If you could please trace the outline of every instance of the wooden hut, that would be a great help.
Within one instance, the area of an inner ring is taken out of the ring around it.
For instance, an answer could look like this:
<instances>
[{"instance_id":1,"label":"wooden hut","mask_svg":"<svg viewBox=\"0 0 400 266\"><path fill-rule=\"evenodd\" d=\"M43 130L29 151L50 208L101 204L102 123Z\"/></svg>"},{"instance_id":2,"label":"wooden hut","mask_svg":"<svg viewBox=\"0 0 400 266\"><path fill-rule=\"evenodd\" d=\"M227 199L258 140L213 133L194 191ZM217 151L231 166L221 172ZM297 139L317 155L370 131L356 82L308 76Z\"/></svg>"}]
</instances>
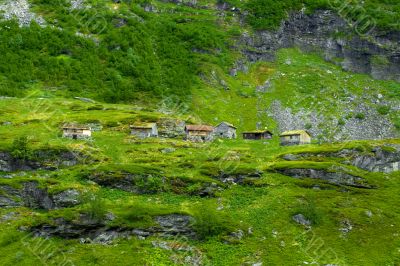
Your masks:
<instances>
[{"instance_id":1,"label":"wooden hut","mask_svg":"<svg viewBox=\"0 0 400 266\"><path fill-rule=\"evenodd\" d=\"M289 131L283 132L280 136L280 142L282 146L297 145L310 144L311 142L311 135L305 130L291 130L293 131Z\"/></svg>"},{"instance_id":2,"label":"wooden hut","mask_svg":"<svg viewBox=\"0 0 400 266\"><path fill-rule=\"evenodd\" d=\"M63 136L64 138L79 139L86 139L91 137L91 135L92 131L90 127L82 125L72 124L64 124L62 128L63 132Z\"/></svg>"},{"instance_id":3,"label":"wooden hut","mask_svg":"<svg viewBox=\"0 0 400 266\"><path fill-rule=\"evenodd\" d=\"M200 142L207 141L212 141L213 139L213 133L214 129L212 126L206 125L187 125L185 126L186 138L187 140Z\"/></svg>"},{"instance_id":4,"label":"wooden hut","mask_svg":"<svg viewBox=\"0 0 400 266\"><path fill-rule=\"evenodd\" d=\"M243 134L243 139L253 140L257 140L272 139L273 134L272 133L271 131L267 130L256 130L258 131L253 131L245 132L241 133Z\"/></svg>"},{"instance_id":5,"label":"wooden hut","mask_svg":"<svg viewBox=\"0 0 400 266\"><path fill-rule=\"evenodd\" d=\"M137 136L137 137L141 138L158 137L158 133L157 124L155 123L137 123L135 124L130 126L131 131L131 135Z\"/></svg>"},{"instance_id":6,"label":"wooden hut","mask_svg":"<svg viewBox=\"0 0 400 266\"><path fill-rule=\"evenodd\" d=\"M237 128L231 124L227 122L222 122L214 128L214 136L217 138L223 138L232 139L236 139L237 135L236 132Z\"/></svg>"}]
</instances>

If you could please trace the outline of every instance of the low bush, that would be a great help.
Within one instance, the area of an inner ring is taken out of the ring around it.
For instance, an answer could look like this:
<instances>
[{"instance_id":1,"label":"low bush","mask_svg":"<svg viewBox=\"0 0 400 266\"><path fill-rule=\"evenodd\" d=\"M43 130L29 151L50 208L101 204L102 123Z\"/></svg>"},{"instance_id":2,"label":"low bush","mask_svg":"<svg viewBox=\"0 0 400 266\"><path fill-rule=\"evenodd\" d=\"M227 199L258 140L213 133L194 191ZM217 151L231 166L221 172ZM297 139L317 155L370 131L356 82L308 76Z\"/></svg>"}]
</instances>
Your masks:
<instances>
[{"instance_id":1,"label":"low bush","mask_svg":"<svg viewBox=\"0 0 400 266\"><path fill-rule=\"evenodd\" d=\"M16 138L13 143L11 150L11 154L14 158L18 159L25 160L31 159L33 155L33 151L28 147L28 138L25 136L21 136L23 137Z\"/></svg>"},{"instance_id":2,"label":"low bush","mask_svg":"<svg viewBox=\"0 0 400 266\"><path fill-rule=\"evenodd\" d=\"M84 212L89 215L92 220L99 221L103 220L107 212L106 205L105 201L103 199L100 195L96 194L85 194L82 199L82 201L85 205L85 207Z\"/></svg>"},{"instance_id":3,"label":"low bush","mask_svg":"<svg viewBox=\"0 0 400 266\"><path fill-rule=\"evenodd\" d=\"M318 225L322 223L322 215L319 210L318 210L314 201L308 201L306 202L301 204L294 209L297 211L293 212L293 215L297 214L301 214L314 225Z\"/></svg>"},{"instance_id":4,"label":"low bush","mask_svg":"<svg viewBox=\"0 0 400 266\"><path fill-rule=\"evenodd\" d=\"M221 211L217 211L217 207L216 204L208 203L203 203L197 208L193 211L194 220L192 225L197 234L198 238L203 240L212 237L217 236L233 231L233 222L231 218L225 213Z\"/></svg>"},{"instance_id":5,"label":"low bush","mask_svg":"<svg viewBox=\"0 0 400 266\"><path fill-rule=\"evenodd\" d=\"M377 109L378 113L382 115L386 115L389 114L390 110L391 110L390 106L379 106Z\"/></svg>"},{"instance_id":6,"label":"low bush","mask_svg":"<svg viewBox=\"0 0 400 266\"><path fill-rule=\"evenodd\" d=\"M365 119L365 114L361 113L359 113L355 115L355 118L361 120Z\"/></svg>"}]
</instances>

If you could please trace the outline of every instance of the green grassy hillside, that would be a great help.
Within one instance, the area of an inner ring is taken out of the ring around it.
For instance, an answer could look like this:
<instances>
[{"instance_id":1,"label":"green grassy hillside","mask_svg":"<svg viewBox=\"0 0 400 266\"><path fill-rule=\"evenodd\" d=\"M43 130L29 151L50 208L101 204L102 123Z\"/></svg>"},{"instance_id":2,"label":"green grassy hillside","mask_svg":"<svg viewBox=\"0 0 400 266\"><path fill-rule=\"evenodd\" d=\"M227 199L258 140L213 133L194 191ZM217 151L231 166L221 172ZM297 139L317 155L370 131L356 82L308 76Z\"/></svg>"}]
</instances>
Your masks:
<instances>
[{"instance_id":1,"label":"green grassy hillside","mask_svg":"<svg viewBox=\"0 0 400 266\"><path fill-rule=\"evenodd\" d=\"M244 60L238 38L255 30L276 29L290 12L303 9L307 14L321 8L337 11L328 1L307 0L191 1L31 0L26 7L24 1L12 2L0 0L0 14L6 14L10 8L20 8L19 16L0 22L0 265L294 265L374 265L400 266L400 171L400 83L393 81L375 80L367 75L350 73L314 54L294 48L279 49L273 62L245 63L234 76L230 71ZM216 125L224 120L237 126L238 140L219 139L208 143L192 143L180 137L139 139L131 135L129 126L136 122L158 122L166 121ZM399 4L394 1L367 0L354 5L362 5L367 15L373 17L382 33L399 30ZM286 122L313 132L312 145L281 147L278 136ZM62 126L66 123L77 123L98 128L87 141L62 138ZM241 133L258 128L270 129L274 133L273 140L251 141L241 139ZM362 141L347 140L349 132ZM37 20L30 23L30 14Z\"/></svg>"},{"instance_id":2,"label":"green grassy hillside","mask_svg":"<svg viewBox=\"0 0 400 266\"><path fill-rule=\"evenodd\" d=\"M3 124L0 128L2 150L15 151L15 139L26 135L28 151L64 149L88 155L91 159L70 167L64 166L56 171L44 170L1 174L0 187L11 186L17 188L27 181L36 181L52 195L72 188L85 195L97 195L102 201L96 202L84 200L78 206L46 211L21 207L1 208L0 239L3 265L29 265L43 261L61 261L65 255L74 265L105 265L111 263L119 265L184 265L185 256L201 255L203 265L244 265L262 262L266 265L297 265L304 262L309 263L347 265L396 265L399 261L397 233L400 216L394 207L399 200L399 171L391 174L372 173L346 165L334 158L318 159L309 158L296 162L287 162L281 159L284 154L335 152L345 149L356 149L367 153L375 146L399 145L400 141L352 142L324 145L314 145L294 147L280 147L277 138L267 142L235 140L222 140L207 144L197 144L175 139L158 139L138 140L129 135L128 125L133 121L151 119L156 121L166 115L153 110L144 110L141 106L87 103L77 100L62 98L38 91L25 99L1 99L1 105ZM20 229L42 224L52 223L52 219L62 217L72 220L87 212L99 215L110 212L117 217L110 226L131 227L135 228L151 225L151 217L164 214L178 213L191 215L199 221L206 220L195 228L200 235L205 234L203 239L167 238L150 237L142 240L136 238L116 240L110 245L80 243L79 239L50 238L44 242L55 252L49 259L47 253L40 249L40 240ZM362 178L374 189L359 188L332 184L316 179L296 179L280 174L274 170L283 168L343 169ZM92 182L92 174L111 180L117 180L122 173L132 173L136 175L153 175L144 184L136 183L140 188L152 192L144 194L128 192ZM60 124L67 121L101 123L104 127L102 131L94 133L91 141L74 141L61 138ZM264 173L258 177L248 178L237 186L220 181L221 172L232 176L249 175L256 172ZM154 247L154 241L166 241L173 246L191 246L194 251L189 252ZM309 230L295 223L291 217L298 213L303 214L313 222ZM208 197L200 197L198 193L211 184L219 188ZM238 239L230 234L239 230L243 231L243 237ZM341 228L348 226L347 222L353 227L346 234ZM182 117L167 116L172 118L186 119Z\"/></svg>"}]
</instances>

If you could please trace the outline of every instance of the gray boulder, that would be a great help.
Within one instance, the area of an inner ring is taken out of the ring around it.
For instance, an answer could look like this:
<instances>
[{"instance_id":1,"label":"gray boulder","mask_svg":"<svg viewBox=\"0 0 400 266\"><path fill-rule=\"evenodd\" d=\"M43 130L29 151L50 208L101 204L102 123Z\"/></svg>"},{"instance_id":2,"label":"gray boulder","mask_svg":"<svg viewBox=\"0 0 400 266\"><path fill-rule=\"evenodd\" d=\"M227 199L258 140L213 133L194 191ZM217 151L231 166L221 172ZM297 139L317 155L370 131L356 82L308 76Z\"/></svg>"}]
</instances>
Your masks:
<instances>
[{"instance_id":1,"label":"gray boulder","mask_svg":"<svg viewBox=\"0 0 400 266\"><path fill-rule=\"evenodd\" d=\"M70 207L77 205L80 203L80 192L74 189L69 189L67 190L66 190L57 194L55 194L52 196L54 204L57 208L61 208Z\"/></svg>"},{"instance_id":2,"label":"gray boulder","mask_svg":"<svg viewBox=\"0 0 400 266\"><path fill-rule=\"evenodd\" d=\"M36 182L27 182L26 184L25 182L22 192L22 198L26 207L37 209L44 209L49 210L54 208L54 204L52 200L49 196L46 189L39 188L39 184Z\"/></svg>"},{"instance_id":3,"label":"gray boulder","mask_svg":"<svg viewBox=\"0 0 400 266\"><path fill-rule=\"evenodd\" d=\"M294 221L299 224L306 226L311 226L312 222L306 218L303 214L297 214L292 217L293 221Z\"/></svg>"}]
</instances>

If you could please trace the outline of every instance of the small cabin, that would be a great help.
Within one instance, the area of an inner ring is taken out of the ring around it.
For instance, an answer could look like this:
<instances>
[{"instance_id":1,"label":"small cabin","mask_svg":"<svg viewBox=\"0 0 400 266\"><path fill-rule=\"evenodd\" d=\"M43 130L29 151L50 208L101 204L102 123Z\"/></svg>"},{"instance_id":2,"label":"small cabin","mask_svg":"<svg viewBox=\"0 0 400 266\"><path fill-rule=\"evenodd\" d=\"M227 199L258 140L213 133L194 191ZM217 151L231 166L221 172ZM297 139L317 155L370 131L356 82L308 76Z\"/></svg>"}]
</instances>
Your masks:
<instances>
[{"instance_id":1,"label":"small cabin","mask_svg":"<svg viewBox=\"0 0 400 266\"><path fill-rule=\"evenodd\" d=\"M212 141L213 139L213 135L214 129L212 126L206 125L186 125L185 127L186 139L192 141L199 142L208 141Z\"/></svg>"},{"instance_id":2,"label":"small cabin","mask_svg":"<svg viewBox=\"0 0 400 266\"><path fill-rule=\"evenodd\" d=\"M78 139L86 139L91 137L91 135L92 131L90 127L86 126L70 124L67 124L63 126L63 138Z\"/></svg>"},{"instance_id":3,"label":"small cabin","mask_svg":"<svg viewBox=\"0 0 400 266\"><path fill-rule=\"evenodd\" d=\"M214 128L214 136L217 138L223 138L232 139L236 139L237 135L236 132L237 128L231 124L227 122L222 122Z\"/></svg>"},{"instance_id":4,"label":"small cabin","mask_svg":"<svg viewBox=\"0 0 400 266\"><path fill-rule=\"evenodd\" d=\"M294 131L289 131L283 132L280 136L280 142L282 146L298 145L309 144L311 143L311 135L305 130L292 130Z\"/></svg>"},{"instance_id":5,"label":"small cabin","mask_svg":"<svg viewBox=\"0 0 400 266\"><path fill-rule=\"evenodd\" d=\"M139 138L145 138L154 137L158 137L158 133L157 124L155 123L138 123L130 126L131 131L131 135L133 135Z\"/></svg>"},{"instance_id":6,"label":"small cabin","mask_svg":"<svg viewBox=\"0 0 400 266\"><path fill-rule=\"evenodd\" d=\"M267 140L272 139L273 134L272 133L271 131L267 130L256 130L258 131L253 131L245 132L241 133L243 134L243 139L252 140Z\"/></svg>"}]
</instances>

